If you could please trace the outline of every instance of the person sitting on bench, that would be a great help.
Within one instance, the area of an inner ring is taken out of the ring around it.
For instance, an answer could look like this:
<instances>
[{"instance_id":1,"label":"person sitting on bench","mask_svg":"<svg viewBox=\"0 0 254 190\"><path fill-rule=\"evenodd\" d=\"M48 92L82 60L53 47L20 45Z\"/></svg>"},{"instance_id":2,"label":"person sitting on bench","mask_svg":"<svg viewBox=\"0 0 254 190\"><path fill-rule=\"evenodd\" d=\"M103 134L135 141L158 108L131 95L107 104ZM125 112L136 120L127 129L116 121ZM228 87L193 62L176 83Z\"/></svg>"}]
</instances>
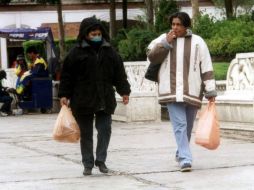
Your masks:
<instances>
[{"instance_id":1,"label":"person sitting on bench","mask_svg":"<svg viewBox=\"0 0 254 190\"><path fill-rule=\"evenodd\" d=\"M33 78L40 77L48 77L49 75L48 70L48 66L46 62L43 58L39 56L37 49L33 46L31 46L26 49L27 56L31 61L31 69L23 74L16 88L17 94L20 95L21 99L27 100L31 99L31 81Z\"/></svg>"},{"instance_id":2,"label":"person sitting on bench","mask_svg":"<svg viewBox=\"0 0 254 190\"><path fill-rule=\"evenodd\" d=\"M6 79L6 72L3 70L1 70L0 73L0 103L4 103L2 104L4 105L0 106L0 115L3 116L7 116L12 114L11 109L11 105L13 98L9 95L8 90L10 88L6 87L3 87L2 84L2 80L5 79Z\"/></svg>"}]
</instances>

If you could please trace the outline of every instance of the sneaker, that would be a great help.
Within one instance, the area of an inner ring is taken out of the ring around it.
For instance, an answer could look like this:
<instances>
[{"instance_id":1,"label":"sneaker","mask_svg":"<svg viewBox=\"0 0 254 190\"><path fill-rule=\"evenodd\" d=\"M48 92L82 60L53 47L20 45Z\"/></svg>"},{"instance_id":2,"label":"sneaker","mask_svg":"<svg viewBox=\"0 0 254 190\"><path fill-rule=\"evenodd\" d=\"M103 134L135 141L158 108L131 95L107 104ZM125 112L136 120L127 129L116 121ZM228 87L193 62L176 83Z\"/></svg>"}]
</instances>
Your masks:
<instances>
[{"instance_id":1,"label":"sneaker","mask_svg":"<svg viewBox=\"0 0 254 190\"><path fill-rule=\"evenodd\" d=\"M180 171L183 172L190 172L192 169L192 167L190 163L184 163L181 167Z\"/></svg>"},{"instance_id":2,"label":"sneaker","mask_svg":"<svg viewBox=\"0 0 254 190\"><path fill-rule=\"evenodd\" d=\"M19 108L20 109L13 109L13 115L22 115L23 114L23 110Z\"/></svg>"},{"instance_id":3,"label":"sneaker","mask_svg":"<svg viewBox=\"0 0 254 190\"><path fill-rule=\"evenodd\" d=\"M3 118L4 117L8 116L8 114L4 112L0 112L0 114Z\"/></svg>"},{"instance_id":4,"label":"sneaker","mask_svg":"<svg viewBox=\"0 0 254 190\"><path fill-rule=\"evenodd\" d=\"M84 171L83 172L84 177L85 176L93 174L92 173L92 168L85 167Z\"/></svg>"},{"instance_id":5,"label":"sneaker","mask_svg":"<svg viewBox=\"0 0 254 190\"><path fill-rule=\"evenodd\" d=\"M99 167L99 169L101 173L108 173L108 169L105 164L104 162L96 160L95 162L95 166Z\"/></svg>"}]
</instances>

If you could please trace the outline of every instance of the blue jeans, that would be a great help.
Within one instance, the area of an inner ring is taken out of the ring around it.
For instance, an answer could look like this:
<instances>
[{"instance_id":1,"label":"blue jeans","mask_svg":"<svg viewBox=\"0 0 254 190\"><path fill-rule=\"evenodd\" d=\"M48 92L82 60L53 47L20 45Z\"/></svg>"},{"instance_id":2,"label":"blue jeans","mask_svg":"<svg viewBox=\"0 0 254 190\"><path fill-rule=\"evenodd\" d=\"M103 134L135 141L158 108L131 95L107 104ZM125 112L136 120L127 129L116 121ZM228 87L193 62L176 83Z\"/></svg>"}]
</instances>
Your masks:
<instances>
[{"instance_id":1,"label":"blue jeans","mask_svg":"<svg viewBox=\"0 0 254 190\"><path fill-rule=\"evenodd\" d=\"M106 160L108 147L111 135L111 122L112 124L111 114L108 114L101 111L94 114L82 115L75 115L75 117L79 126L81 134L80 146L81 148L82 162L84 166L89 168L93 168L94 164L93 145L93 123L95 117L95 126L98 132L97 137L96 159L97 160L103 162L107 161Z\"/></svg>"},{"instance_id":2,"label":"blue jeans","mask_svg":"<svg viewBox=\"0 0 254 190\"><path fill-rule=\"evenodd\" d=\"M169 114L170 119L173 126L174 133L177 145L176 157L177 157L179 161L181 166L185 163L192 163L192 156L189 144L191 138L191 134L194 122L197 112L198 108L187 104L182 102L174 102L176 103L171 103L167 104L167 107Z\"/></svg>"}]
</instances>

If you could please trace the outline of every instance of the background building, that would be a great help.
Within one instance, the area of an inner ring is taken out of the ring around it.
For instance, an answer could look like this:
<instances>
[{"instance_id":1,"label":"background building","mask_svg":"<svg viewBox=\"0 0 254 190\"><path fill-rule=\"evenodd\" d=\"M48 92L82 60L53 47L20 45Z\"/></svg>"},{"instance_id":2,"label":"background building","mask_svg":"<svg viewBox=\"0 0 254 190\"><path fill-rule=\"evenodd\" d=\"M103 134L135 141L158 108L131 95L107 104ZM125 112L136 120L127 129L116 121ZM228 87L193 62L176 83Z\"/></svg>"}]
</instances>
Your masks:
<instances>
[{"instance_id":1,"label":"background building","mask_svg":"<svg viewBox=\"0 0 254 190\"><path fill-rule=\"evenodd\" d=\"M0 28L28 28L47 27L51 27L55 39L58 38L58 20L56 6L50 5L43 5L37 4L29 0L13 0L7 5L0 5ZM62 13L64 25L65 35L66 38L73 38L77 36L79 25L83 18L95 15L98 18L109 23L110 16L109 11L109 1L101 0L92 1L72 0L62 0L63 4L62 9L63 9ZM22 45L22 41L18 40L9 40L4 38L0 38L0 66L3 68L9 68L11 64L15 59L16 55L23 52ZM134 0L132 1L128 1L128 9L127 13L129 22L137 20L138 16L141 17L145 15L145 6L143 0ZM200 0L200 10L215 16L219 14L213 5L210 0ZM189 0L178 0L178 3L182 10L188 12L191 16L191 5ZM122 5L121 1L116 1L116 19L120 24L123 17Z\"/></svg>"}]
</instances>

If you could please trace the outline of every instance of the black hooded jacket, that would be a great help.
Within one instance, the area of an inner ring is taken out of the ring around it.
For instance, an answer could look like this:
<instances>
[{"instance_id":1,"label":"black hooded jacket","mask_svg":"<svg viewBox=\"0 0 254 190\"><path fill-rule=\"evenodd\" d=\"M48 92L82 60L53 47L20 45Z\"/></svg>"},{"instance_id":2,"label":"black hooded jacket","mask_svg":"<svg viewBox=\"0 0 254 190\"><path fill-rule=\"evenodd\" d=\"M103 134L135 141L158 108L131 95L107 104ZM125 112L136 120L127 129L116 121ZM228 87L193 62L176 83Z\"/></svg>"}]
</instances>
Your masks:
<instances>
[{"instance_id":1,"label":"black hooded jacket","mask_svg":"<svg viewBox=\"0 0 254 190\"><path fill-rule=\"evenodd\" d=\"M130 95L130 85L129 85L121 57L118 54L107 41L108 36L100 22L94 17L90 17L83 20L80 26L79 34L77 39L78 43L74 48L72 48L66 57L62 69L58 96L70 99L70 105L74 114L78 115L95 113L99 111L103 111L110 114L113 114L116 107L115 90L121 95ZM103 41L101 46L97 52L85 39L88 30L95 25L99 25L102 32Z\"/></svg>"}]
</instances>

